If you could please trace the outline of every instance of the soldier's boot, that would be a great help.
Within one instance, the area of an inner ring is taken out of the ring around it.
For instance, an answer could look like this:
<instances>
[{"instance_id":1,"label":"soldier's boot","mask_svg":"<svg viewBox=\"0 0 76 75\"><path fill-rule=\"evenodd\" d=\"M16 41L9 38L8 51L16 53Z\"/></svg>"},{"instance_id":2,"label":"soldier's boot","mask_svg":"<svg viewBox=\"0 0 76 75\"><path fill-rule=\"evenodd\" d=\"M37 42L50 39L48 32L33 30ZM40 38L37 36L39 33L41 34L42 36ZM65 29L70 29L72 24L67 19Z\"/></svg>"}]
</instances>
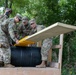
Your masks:
<instances>
[{"instance_id":1,"label":"soldier's boot","mask_svg":"<svg viewBox=\"0 0 76 75\"><path fill-rule=\"evenodd\" d=\"M0 61L0 67L3 67L4 66L4 62L2 61Z\"/></svg>"},{"instance_id":2,"label":"soldier's boot","mask_svg":"<svg viewBox=\"0 0 76 75\"><path fill-rule=\"evenodd\" d=\"M44 62L43 60L41 64L36 66L38 68L45 68L46 66L45 60Z\"/></svg>"},{"instance_id":3,"label":"soldier's boot","mask_svg":"<svg viewBox=\"0 0 76 75\"><path fill-rule=\"evenodd\" d=\"M4 67L8 67L13 68L16 67L11 64L4 64Z\"/></svg>"}]
</instances>

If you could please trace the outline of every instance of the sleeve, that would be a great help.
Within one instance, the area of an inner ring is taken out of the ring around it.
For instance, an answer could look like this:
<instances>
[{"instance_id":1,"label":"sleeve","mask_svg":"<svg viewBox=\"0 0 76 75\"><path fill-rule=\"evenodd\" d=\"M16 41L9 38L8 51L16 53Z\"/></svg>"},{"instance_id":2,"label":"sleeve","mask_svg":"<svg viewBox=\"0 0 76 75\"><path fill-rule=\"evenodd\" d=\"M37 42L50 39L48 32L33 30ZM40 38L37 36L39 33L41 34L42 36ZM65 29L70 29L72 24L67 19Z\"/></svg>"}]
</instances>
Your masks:
<instances>
[{"instance_id":1,"label":"sleeve","mask_svg":"<svg viewBox=\"0 0 76 75\"><path fill-rule=\"evenodd\" d=\"M14 32L14 23L12 22L10 22L8 26L8 29L10 36L15 43L17 39Z\"/></svg>"},{"instance_id":2,"label":"sleeve","mask_svg":"<svg viewBox=\"0 0 76 75\"><path fill-rule=\"evenodd\" d=\"M17 29L18 30L18 34L22 33L23 32L22 29L22 25L19 25Z\"/></svg>"},{"instance_id":3,"label":"sleeve","mask_svg":"<svg viewBox=\"0 0 76 75\"><path fill-rule=\"evenodd\" d=\"M47 28L43 25L41 25L41 29Z\"/></svg>"},{"instance_id":4,"label":"sleeve","mask_svg":"<svg viewBox=\"0 0 76 75\"><path fill-rule=\"evenodd\" d=\"M1 23L3 26L8 24L8 19L7 19Z\"/></svg>"},{"instance_id":5,"label":"sleeve","mask_svg":"<svg viewBox=\"0 0 76 75\"><path fill-rule=\"evenodd\" d=\"M2 22L7 19L7 16L6 15L2 15L1 17L0 15L0 21Z\"/></svg>"},{"instance_id":6,"label":"sleeve","mask_svg":"<svg viewBox=\"0 0 76 75\"><path fill-rule=\"evenodd\" d=\"M31 30L31 27L29 25L28 28L24 29L23 32L25 35L29 35Z\"/></svg>"},{"instance_id":7,"label":"sleeve","mask_svg":"<svg viewBox=\"0 0 76 75\"><path fill-rule=\"evenodd\" d=\"M45 28L45 26L43 25L37 25L37 32Z\"/></svg>"},{"instance_id":8,"label":"sleeve","mask_svg":"<svg viewBox=\"0 0 76 75\"><path fill-rule=\"evenodd\" d=\"M37 32L37 31L36 27L35 29L31 29L30 33L28 34L31 35Z\"/></svg>"}]
</instances>

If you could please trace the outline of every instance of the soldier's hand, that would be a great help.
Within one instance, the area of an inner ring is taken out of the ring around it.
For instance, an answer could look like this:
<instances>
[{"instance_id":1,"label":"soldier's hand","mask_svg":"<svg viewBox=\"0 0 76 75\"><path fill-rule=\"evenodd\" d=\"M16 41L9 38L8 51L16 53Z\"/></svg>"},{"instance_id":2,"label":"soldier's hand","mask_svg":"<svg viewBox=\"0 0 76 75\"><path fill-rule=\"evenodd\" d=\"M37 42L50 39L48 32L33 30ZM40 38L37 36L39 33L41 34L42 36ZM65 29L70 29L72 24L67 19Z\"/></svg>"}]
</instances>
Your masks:
<instances>
[{"instance_id":1,"label":"soldier's hand","mask_svg":"<svg viewBox=\"0 0 76 75\"><path fill-rule=\"evenodd\" d=\"M16 44L20 43L18 42L20 41L16 40Z\"/></svg>"}]
</instances>

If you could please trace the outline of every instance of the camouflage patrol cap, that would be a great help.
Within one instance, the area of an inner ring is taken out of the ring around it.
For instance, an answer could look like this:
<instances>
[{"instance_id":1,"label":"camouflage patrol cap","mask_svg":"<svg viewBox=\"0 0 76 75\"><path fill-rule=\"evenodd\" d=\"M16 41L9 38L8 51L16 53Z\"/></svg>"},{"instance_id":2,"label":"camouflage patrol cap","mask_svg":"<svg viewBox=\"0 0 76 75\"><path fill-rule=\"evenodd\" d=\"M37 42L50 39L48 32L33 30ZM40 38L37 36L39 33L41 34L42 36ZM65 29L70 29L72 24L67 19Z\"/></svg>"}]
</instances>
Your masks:
<instances>
[{"instance_id":1,"label":"camouflage patrol cap","mask_svg":"<svg viewBox=\"0 0 76 75\"><path fill-rule=\"evenodd\" d=\"M30 26L32 23L36 23L35 19L31 19L29 22Z\"/></svg>"},{"instance_id":2,"label":"camouflage patrol cap","mask_svg":"<svg viewBox=\"0 0 76 75\"><path fill-rule=\"evenodd\" d=\"M20 22L22 20L22 16L20 14L16 14L16 16L19 20Z\"/></svg>"},{"instance_id":3,"label":"camouflage patrol cap","mask_svg":"<svg viewBox=\"0 0 76 75\"><path fill-rule=\"evenodd\" d=\"M24 22L28 21L28 17L24 16L22 19L22 22Z\"/></svg>"}]
</instances>

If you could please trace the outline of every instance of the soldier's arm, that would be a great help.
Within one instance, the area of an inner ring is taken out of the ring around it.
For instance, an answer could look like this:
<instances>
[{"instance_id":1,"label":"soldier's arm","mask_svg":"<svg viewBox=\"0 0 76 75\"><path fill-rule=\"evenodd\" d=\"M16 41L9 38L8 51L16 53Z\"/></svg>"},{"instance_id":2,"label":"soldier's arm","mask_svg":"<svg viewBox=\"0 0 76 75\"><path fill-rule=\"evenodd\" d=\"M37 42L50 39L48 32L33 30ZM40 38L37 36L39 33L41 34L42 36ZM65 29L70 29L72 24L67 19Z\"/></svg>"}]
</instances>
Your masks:
<instances>
[{"instance_id":1,"label":"soldier's arm","mask_svg":"<svg viewBox=\"0 0 76 75\"><path fill-rule=\"evenodd\" d=\"M22 26L23 25L19 25L17 29L18 30L18 34L22 33L22 29L23 31Z\"/></svg>"},{"instance_id":2,"label":"soldier's arm","mask_svg":"<svg viewBox=\"0 0 76 75\"><path fill-rule=\"evenodd\" d=\"M12 23L10 22L8 26L8 29L10 36L13 40L15 42L18 40L15 35L14 30L14 23Z\"/></svg>"},{"instance_id":3,"label":"soldier's arm","mask_svg":"<svg viewBox=\"0 0 76 75\"><path fill-rule=\"evenodd\" d=\"M1 23L2 22L7 19L7 15L1 15L0 18Z\"/></svg>"},{"instance_id":4,"label":"soldier's arm","mask_svg":"<svg viewBox=\"0 0 76 75\"><path fill-rule=\"evenodd\" d=\"M23 32L25 35L29 35L30 31L29 29L27 30L23 30Z\"/></svg>"},{"instance_id":5,"label":"soldier's arm","mask_svg":"<svg viewBox=\"0 0 76 75\"><path fill-rule=\"evenodd\" d=\"M28 34L31 35L37 32L37 29L31 29L30 33Z\"/></svg>"}]
</instances>

